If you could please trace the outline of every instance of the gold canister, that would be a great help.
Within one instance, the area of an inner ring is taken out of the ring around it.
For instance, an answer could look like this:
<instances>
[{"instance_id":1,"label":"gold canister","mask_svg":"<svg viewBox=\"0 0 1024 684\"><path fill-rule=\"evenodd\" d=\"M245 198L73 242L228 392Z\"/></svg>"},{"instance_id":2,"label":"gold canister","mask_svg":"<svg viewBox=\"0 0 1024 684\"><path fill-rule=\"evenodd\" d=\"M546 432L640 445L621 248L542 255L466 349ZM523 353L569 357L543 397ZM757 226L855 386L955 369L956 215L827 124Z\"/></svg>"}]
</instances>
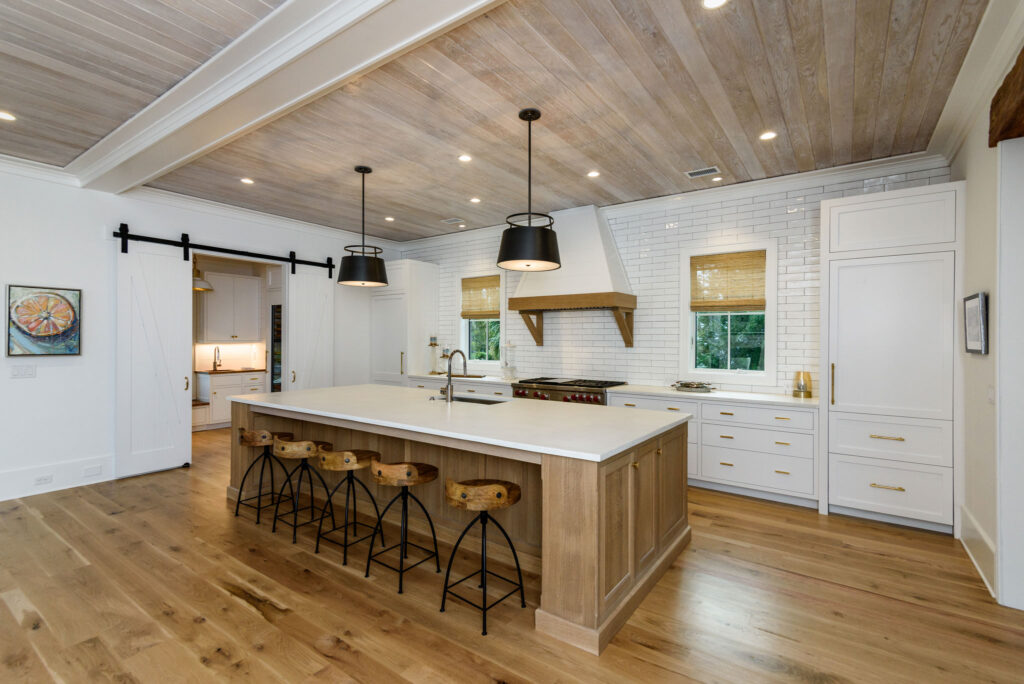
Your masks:
<instances>
[{"instance_id":1,"label":"gold canister","mask_svg":"<svg viewBox=\"0 0 1024 684\"><path fill-rule=\"evenodd\" d=\"M794 397L805 398L812 398L812 382L810 372L804 371L797 371L795 374L792 394Z\"/></svg>"}]
</instances>

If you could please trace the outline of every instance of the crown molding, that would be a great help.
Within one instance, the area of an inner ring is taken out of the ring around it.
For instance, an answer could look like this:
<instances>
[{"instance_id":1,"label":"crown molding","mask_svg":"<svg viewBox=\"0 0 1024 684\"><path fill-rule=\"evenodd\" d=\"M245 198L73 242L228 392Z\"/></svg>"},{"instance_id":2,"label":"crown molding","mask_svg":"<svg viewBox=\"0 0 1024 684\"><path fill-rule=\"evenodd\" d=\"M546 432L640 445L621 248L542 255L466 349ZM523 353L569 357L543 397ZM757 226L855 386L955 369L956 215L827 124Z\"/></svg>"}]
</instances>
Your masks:
<instances>
[{"instance_id":1,"label":"crown molding","mask_svg":"<svg viewBox=\"0 0 1024 684\"><path fill-rule=\"evenodd\" d=\"M141 185L279 117L502 2L498 0L307 0L285 3L192 73L66 167L81 179L83 187L111 192L122 192Z\"/></svg>"},{"instance_id":2,"label":"crown molding","mask_svg":"<svg viewBox=\"0 0 1024 684\"><path fill-rule=\"evenodd\" d=\"M990 0L930 141L928 151L940 154L951 160L957 155L977 117L989 108L993 96L1014 64L1024 44L1024 3L1017 0Z\"/></svg>"},{"instance_id":3,"label":"crown molding","mask_svg":"<svg viewBox=\"0 0 1024 684\"><path fill-rule=\"evenodd\" d=\"M0 154L0 172L7 173L49 182L76 187L80 187L80 183L76 176L57 166Z\"/></svg>"}]
</instances>

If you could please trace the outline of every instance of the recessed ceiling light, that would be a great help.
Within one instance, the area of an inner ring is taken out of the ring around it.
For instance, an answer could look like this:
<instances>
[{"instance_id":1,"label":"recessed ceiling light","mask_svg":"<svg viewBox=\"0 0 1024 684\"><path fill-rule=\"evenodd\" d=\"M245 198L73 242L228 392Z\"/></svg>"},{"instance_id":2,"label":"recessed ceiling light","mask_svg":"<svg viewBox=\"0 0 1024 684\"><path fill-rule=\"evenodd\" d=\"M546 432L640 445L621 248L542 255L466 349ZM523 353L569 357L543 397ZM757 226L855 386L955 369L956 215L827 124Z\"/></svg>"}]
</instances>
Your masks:
<instances>
[{"instance_id":1,"label":"recessed ceiling light","mask_svg":"<svg viewBox=\"0 0 1024 684\"><path fill-rule=\"evenodd\" d=\"M600 172L596 170L593 170L587 173L587 177L595 178L600 176Z\"/></svg>"},{"instance_id":2,"label":"recessed ceiling light","mask_svg":"<svg viewBox=\"0 0 1024 684\"><path fill-rule=\"evenodd\" d=\"M759 138L764 141L771 140L777 137L777 132L769 130L760 134Z\"/></svg>"},{"instance_id":3,"label":"recessed ceiling light","mask_svg":"<svg viewBox=\"0 0 1024 684\"><path fill-rule=\"evenodd\" d=\"M458 227L461 228L466 228L466 224L459 224Z\"/></svg>"},{"instance_id":4,"label":"recessed ceiling light","mask_svg":"<svg viewBox=\"0 0 1024 684\"><path fill-rule=\"evenodd\" d=\"M721 182L723 179L724 178L720 176L716 176L711 179L714 182Z\"/></svg>"},{"instance_id":5,"label":"recessed ceiling light","mask_svg":"<svg viewBox=\"0 0 1024 684\"><path fill-rule=\"evenodd\" d=\"M702 0L703 6L708 9L716 9L724 5L729 0Z\"/></svg>"},{"instance_id":6,"label":"recessed ceiling light","mask_svg":"<svg viewBox=\"0 0 1024 684\"><path fill-rule=\"evenodd\" d=\"M253 179L246 177L244 177L239 180L244 184L245 184L249 185L254 184L255 181Z\"/></svg>"},{"instance_id":7,"label":"recessed ceiling light","mask_svg":"<svg viewBox=\"0 0 1024 684\"><path fill-rule=\"evenodd\" d=\"M480 203L481 201L481 199L477 197L474 197L470 199L471 204L472 203Z\"/></svg>"},{"instance_id":8,"label":"recessed ceiling light","mask_svg":"<svg viewBox=\"0 0 1024 684\"><path fill-rule=\"evenodd\" d=\"M384 220L388 222L394 222L395 220L395 218L391 216L386 216Z\"/></svg>"},{"instance_id":9,"label":"recessed ceiling light","mask_svg":"<svg viewBox=\"0 0 1024 684\"><path fill-rule=\"evenodd\" d=\"M0 120L7 121L15 121L16 117L8 111L4 111L0 110Z\"/></svg>"},{"instance_id":10,"label":"recessed ceiling light","mask_svg":"<svg viewBox=\"0 0 1024 684\"><path fill-rule=\"evenodd\" d=\"M467 154L463 154L458 157L458 161L464 162L468 162L472 160L471 156Z\"/></svg>"}]
</instances>

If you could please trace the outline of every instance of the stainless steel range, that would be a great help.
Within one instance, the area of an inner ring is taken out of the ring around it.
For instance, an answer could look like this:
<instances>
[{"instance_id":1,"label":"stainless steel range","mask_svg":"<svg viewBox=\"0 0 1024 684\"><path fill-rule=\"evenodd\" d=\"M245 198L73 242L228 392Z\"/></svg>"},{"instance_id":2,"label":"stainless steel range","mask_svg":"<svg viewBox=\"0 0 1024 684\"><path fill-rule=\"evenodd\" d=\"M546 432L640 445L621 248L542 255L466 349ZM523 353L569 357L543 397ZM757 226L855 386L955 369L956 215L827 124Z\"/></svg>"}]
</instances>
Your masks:
<instances>
[{"instance_id":1,"label":"stainless steel range","mask_svg":"<svg viewBox=\"0 0 1024 684\"><path fill-rule=\"evenodd\" d=\"M555 401L596 404L601 405L607 405L606 388L627 384L622 381L612 381L543 377L520 380L512 384L514 397Z\"/></svg>"}]
</instances>

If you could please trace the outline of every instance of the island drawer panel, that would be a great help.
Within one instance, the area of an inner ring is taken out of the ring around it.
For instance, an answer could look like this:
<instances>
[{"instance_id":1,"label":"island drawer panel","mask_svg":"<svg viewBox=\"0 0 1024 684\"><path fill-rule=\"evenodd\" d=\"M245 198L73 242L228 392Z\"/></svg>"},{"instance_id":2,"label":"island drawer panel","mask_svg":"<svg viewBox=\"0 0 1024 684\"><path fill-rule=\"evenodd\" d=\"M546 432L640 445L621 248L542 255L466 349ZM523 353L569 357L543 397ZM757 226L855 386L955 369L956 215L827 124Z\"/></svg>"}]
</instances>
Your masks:
<instances>
[{"instance_id":1,"label":"island drawer panel","mask_svg":"<svg viewBox=\"0 0 1024 684\"><path fill-rule=\"evenodd\" d=\"M766 488L805 495L814 494L814 460L810 459L746 451L705 445L701 451L701 477L739 485Z\"/></svg>"},{"instance_id":2,"label":"island drawer panel","mask_svg":"<svg viewBox=\"0 0 1024 684\"><path fill-rule=\"evenodd\" d=\"M702 445L727 448L806 458L813 458L814 439L812 434L780 431L775 430L705 422L702 431Z\"/></svg>"},{"instance_id":3,"label":"island drawer panel","mask_svg":"<svg viewBox=\"0 0 1024 684\"><path fill-rule=\"evenodd\" d=\"M731 423L742 423L768 425L790 429L810 430L814 429L814 414L809 411L797 411L781 408L744 405L721 404L714 402L704 402L702 406L702 419Z\"/></svg>"}]
</instances>

